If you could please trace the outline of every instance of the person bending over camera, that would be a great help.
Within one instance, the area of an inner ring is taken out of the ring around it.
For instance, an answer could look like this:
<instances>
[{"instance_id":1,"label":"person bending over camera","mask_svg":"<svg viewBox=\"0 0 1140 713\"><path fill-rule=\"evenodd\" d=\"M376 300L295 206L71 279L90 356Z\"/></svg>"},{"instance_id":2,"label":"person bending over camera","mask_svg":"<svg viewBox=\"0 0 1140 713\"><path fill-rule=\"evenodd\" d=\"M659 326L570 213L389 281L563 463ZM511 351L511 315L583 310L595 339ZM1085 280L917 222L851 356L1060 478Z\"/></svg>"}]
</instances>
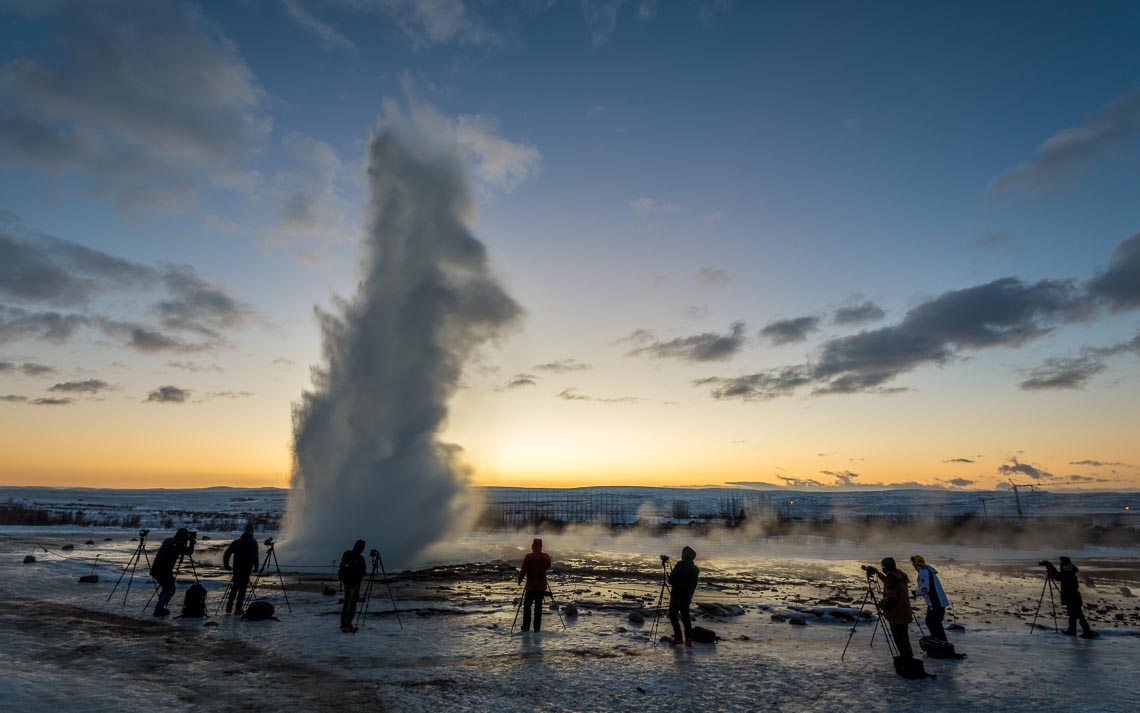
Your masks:
<instances>
[{"instance_id":1,"label":"person bending over camera","mask_svg":"<svg viewBox=\"0 0 1140 713\"><path fill-rule=\"evenodd\" d=\"M535 632L541 631L542 604L548 585L546 572L552 567L551 557L542 551L543 543L540 538L534 538L532 542L532 552L525 556L518 574L518 583L522 584L525 577L526 583L524 593L522 631L530 631L533 607L533 627Z\"/></svg>"},{"instance_id":2,"label":"person bending over camera","mask_svg":"<svg viewBox=\"0 0 1140 713\"><path fill-rule=\"evenodd\" d=\"M151 566L150 574L161 589L153 615L157 617L167 616L169 612L166 606L173 597L176 589L174 570L181 557L192 555L195 543L195 539L186 528L179 528L173 536L165 539L156 554Z\"/></svg>"},{"instance_id":3,"label":"person bending over camera","mask_svg":"<svg viewBox=\"0 0 1140 713\"><path fill-rule=\"evenodd\" d=\"M912 611L909 599L909 579L905 572L898 568L894 559L890 557L886 557L881 560L882 572L872 566L864 568L868 574L877 576L883 582L883 596L880 602L880 614L887 620L900 657L913 659L913 651L909 639L909 624L912 618Z\"/></svg>"},{"instance_id":4,"label":"person bending over camera","mask_svg":"<svg viewBox=\"0 0 1140 713\"><path fill-rule=\"evenodd\" d=\"M695 564L696 551L686 545L682 550L681 561L675 565L668 578L671 589L667 615L673 627L673 646L680 645L682 641L682 630L677 618L684 626L684 641L686 646L692 646L692 625L690 611L691 602L698 582L699 569Z\"/></svg>"},{"instance_id":5,"label":"person bending over camera","mask_svg":"<svg viewBox=\"0 0 1140 713\"><path fill-rule=\"evenodd\" d=\"M354 633L358 630L354 625L353 621L355 617L362 581L367 573L367 566L363 554L366 544L364 540L357 540L351 550L347 550L343 553L338 570L338 577L343 585L344 598L341 616L341 631L345 633Z\"/></svg>"},{"instance_id":6,"label":"person bending over camera","mask_svg":"<svg viewBox=\"0 0 1140 713\"><path fill-rule=\"evenodd\" d=\"M226 613L233 613L237 615L242 615L244 611L244 602L251 574L257 567L259 560L259 546L253 534L254 529L252 524L248 524L239 539L235 540L228 546L223 555L223 566L225 570L233 572L231 584L225 608ZM234 563L231 569L231 556Z\"/></svg>"},{"instance_id":7,"label":"person bending over camera","mask_svg":"<svg viewBox=\"0 0 1140 713\"><path fill-rule=\"evenodd\" d=\"M1100 635L1092 630L1083 612L1083 599L1080 593L1077 575L1079 571L1078 566L1074 565L1069 557L1063 556L1059 558L1061 565L1059 571L1050 561L1042 561L1038 564L1046 567L1048 578L1058 582L1060 586L1060 596L1061 602L1065 608L1069 619L1068 627L1063 633L1071 636L1076 635L1076 629L1078 622L1082 630L1081 638L1095 638Z\"/></svg>"},{"instance_id":8,"label":"person bending over camera","mask_svg":"<svg viewBox=\"0 0 1140 713\"><path fill-rule=\"evenodd\" d=\"M910 558L917 574L915 595L924 597L927 608L925 621L931 637L947 642L948 639L942 624L949 602L934 567L927 564L921 555L914 555Z\"/></svg>"}]
</instances>

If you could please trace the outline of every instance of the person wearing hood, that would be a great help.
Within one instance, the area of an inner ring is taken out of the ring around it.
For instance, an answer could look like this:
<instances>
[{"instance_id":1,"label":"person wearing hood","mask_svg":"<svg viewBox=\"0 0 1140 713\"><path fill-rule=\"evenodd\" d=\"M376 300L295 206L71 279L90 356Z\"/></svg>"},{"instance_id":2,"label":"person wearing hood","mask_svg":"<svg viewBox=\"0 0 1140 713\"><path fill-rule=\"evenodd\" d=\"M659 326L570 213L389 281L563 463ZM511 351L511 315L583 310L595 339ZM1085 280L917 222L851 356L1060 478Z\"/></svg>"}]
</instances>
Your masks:
<instances>
[{"instance_id":1,"label":"person wearing hood","mask_svg":"<svg viewBox=\"0 0 1140 713\"><path fill-rule=\"evenodd\" d=\"M192 555L195 542L186 528L179 528L173 536L165 539L162 543L151 565L150 572L151 576L161 589L154 612L154 616L161 617L170 614L167 605L173 597L176 589L174 570L181 557Z\"/></svg>"},{"instance_id":2,"label":"person wearing hood","mask_svg":"<svg viewBox=\"0 0 1140 713\"><path fill-rule=\"evenodd\" d=\"M1071 636L1076 635L1077 624L1080 624L1082 631L1081 638L1095 638L1100 635L1092 630L1083 612L1083 599L1079 589L1079 584L1077 576L1079 569L1066 555L1059 558L1061 565L1059 570L1050 562L1044 560L1040 563L1047 568L1047 578L1058 582L1060 586L1060 599L1067 612L1069 621L1068 628L1063 633Z\"/></svg>"},{"instance_id":3,"label":"person wearing hood","mask_svg":"<svg viewBox=\"0 0 1140 713\"><path fill-rule=\"evenodd\" d=\"M259 561L259 547L253 533L254 529L252 524L245 527L242 535L228 546L223 555L223 566L225 570L233 572L232 579L225 608L226 613L240 615L244 614L244 602L252 571L257 569ZM231 557L233 561L231 568Z\"/></svg>"},{"instance_id":4,"label":"person wearing hood","mask_svg":"<svg viewBox=\"0 0 1140 713\"><path fill-rule=\"evenodd\" d=\"M883 596L879 603L880 613L889 625L900 658L913 658L913 651L909 638L909 624L912 619L912 610L909 597L909 579L905 572L898 568L894 559L890 557L886 557L881 560L882 572L873 567L866 567L868 574L877 576L883 584Z\"/></svg>"},{"instance_id":5,"label":"person wearing hood","mask_svg":"<svg viewBox=\"0 0 1140 713\"><path fill-rule=\"evenodd\" d=\"M338 571L338 577L342 583L344 597L340 621L341 625L341 631L345 633L356 633L357 629L354 624L361 584L367 573L367 567L363 554L366 544L365 540L357 540L352 548L343 552Z\"/></svg>"},{"instance_id":6,"label":"person wearing hood","mask_svg":"<svg viewBox=\"0 0 1140 713\"><path fill-rule=\"evenodd\" d=\"M548 587L547 572L552 566L551 558L543 550L543 541L539 538L535 538L532 542L532 551L524 557L518 576L518 583L522 584L525 577L526 582L524 593L522 631L529 631L531 626L533 609L533 623L535 632L539 632L541 628L542 612L542 603Z\"/></svg>"},{"instance_id":7,"label":"person wearing hood","mask_svg":"<svg viewBox=\"0 0 1140 713\"><path fill-rule=\"evenodd\" d=\"M928 565L922 555L914 555L910 558L917 574L915 595L924 597L927 608L925 622L931 636L945 642L949 641L942 624L946 609L950 604L939 579L937 571L933 566Z\"/></svg>"},{"instance_id":8,"label":"person wearing hood","mask_svg":"<svg viewBox=\"0 0 1140 713\"><path fill-rule=\"evenodd\" d=\"M670 588L670 596L668 608L668 616L673 628L673 646L680 645L682 641L682 623L684 628L684 642L686 646L692 647L692 625L690 608L697 585L700 569L695 565L696 551L686 545L682 550L681 559L673 568L668 577Z\"/></svg>"}]
</instances>

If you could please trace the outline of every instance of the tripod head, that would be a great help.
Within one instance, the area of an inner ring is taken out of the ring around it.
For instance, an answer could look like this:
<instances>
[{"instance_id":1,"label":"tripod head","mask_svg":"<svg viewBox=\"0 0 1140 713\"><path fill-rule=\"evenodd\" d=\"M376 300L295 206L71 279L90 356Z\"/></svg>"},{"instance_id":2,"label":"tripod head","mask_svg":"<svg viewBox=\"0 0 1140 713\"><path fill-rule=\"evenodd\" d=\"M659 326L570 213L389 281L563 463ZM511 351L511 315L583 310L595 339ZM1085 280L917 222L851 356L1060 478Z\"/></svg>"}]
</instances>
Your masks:
<instances>
[{"instance_id":1,"label":"tripod head","mask_svg":"<svg viewBox=\"0 0 1140 713\"><path fill-rule=\"evenodd\" d=\"M275 543L273 538L266 538L263 543L271 551L274 547Z\"/></svg>"},{"instance_id":2,"label":"tripod head","mask_svg":"<svg viewBox=\"0 0 1140 713\"><path fill-rule=\"evenodd\" d=\"M372 560L373 566L375 568L382 557L377 549L372 549L369 554Z\"/></svg>"},{"instance_id":3,"label":"tripod head","mask_svg":"<svg viewBox=\"0 0 1140 713\"><path fill-rule=\"evenodd\" d=\"M144 540L148 535L150 531L149 529L140 529L138 534L140 540Z\"/></svg>"}]
</instances>

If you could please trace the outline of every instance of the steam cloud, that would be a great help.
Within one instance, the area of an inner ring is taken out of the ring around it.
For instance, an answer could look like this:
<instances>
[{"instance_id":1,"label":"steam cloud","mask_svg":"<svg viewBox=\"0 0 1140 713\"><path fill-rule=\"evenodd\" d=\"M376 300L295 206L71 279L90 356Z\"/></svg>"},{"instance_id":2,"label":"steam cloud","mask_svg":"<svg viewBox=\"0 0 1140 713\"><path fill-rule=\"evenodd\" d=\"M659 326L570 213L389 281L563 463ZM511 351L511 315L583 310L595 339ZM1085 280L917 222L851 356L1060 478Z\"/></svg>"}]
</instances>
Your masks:
<instances>
[{"instance_id":1,"label":"steam cloud","mask_svg":"<svg viewBox=\"0 0 1140 713\"><path fill-rule=\"evenodd\" d=\"M364 240L360 284L352 301L338 301L330 312L316 310L322 333L323 360L313 371L314 390L304 393L294 412L294 471L286 524L291 557L326 562L362 537L393 566L407 565L426 547L457 529L470 511L460 448L439 440L449 400L458 387L464 363L475 350L516 323L523 311L490 274L485 246L471 234L473 203L462 148L441 118L415 109L410 118L389 102L370 148L368 173L372 194Z\"/></svg>"}]
</instances>

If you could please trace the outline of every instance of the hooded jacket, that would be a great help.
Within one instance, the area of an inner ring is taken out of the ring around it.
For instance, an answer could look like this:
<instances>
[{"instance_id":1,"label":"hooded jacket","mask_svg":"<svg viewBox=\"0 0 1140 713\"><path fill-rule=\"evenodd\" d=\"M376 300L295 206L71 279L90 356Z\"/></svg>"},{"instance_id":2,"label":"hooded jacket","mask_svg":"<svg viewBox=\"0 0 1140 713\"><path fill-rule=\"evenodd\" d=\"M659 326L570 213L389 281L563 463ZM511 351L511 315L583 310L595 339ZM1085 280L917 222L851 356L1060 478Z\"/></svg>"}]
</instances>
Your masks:
<instances>
[{"instance_id":1,"label":"hooded jacket","mask_svg":"<svg viewBox=\"0 0 1140 713\"><path fill-rule=\"evenodd\" d=\"M223 566L230 567L231 556L233 560L233 568L236 573L248 575L251 571L257 567L259 559L259 545L251 532L244 532L239 539L235 540L228 546L223 555Z\"/></svg>"},{"instance_id":2,"label":"hooded jacket","mask_svg":"<svg viewBox=\"0 0 1140 713\"><path fill-rule=\"evenodd\" d=\"M551 557L542 551L543 544L541 539L535 538L532 543L532 552L525 556L518 575L518 582L522 583L524 576L526 580L525 591L534 592L545 592L548 587L547 572L552 566Z\"/></svg>"},{"instance_id":3,"label":"hooded jacket","mask_svg":"<svg viewBox=\"0 0 1140 713\"><path fill-rule=\"evenodd\" d=\"M923 597L928 609L945 608L949 606L949 602L937 575L937 570L929 565L924 565L917 568L917 593Z\"/></svg>"},{"instance_id":4,"label":"hooded jacket","mask_svg":"<svg viewBox=\"0 0 1140 713\"><path fill-rule=\"evenodd\" d=\"M352 587L359 586L367 573L367 565L363 556L365 544L364 540L358 540L351 550L347 550L343 553L338 573L339 577L346 587Z\"/></svg>"},{"instance_id":5,"label":"hooded jacket","mask_svg":"<svg viewBox=\"0 0 1140 713\"><path fill-rule=\"evenodd\" d=\"M175 535L164 540L155 556L150 570L152 577L158 578L172 576L177 560L182 556L193 554L193 548L190 543L187 531L182 527Z\"/></svg>"},{"instance_id":6,"label":"hooded jacket","mask_svg":"<svg viewBox=\"0 0 1140 713\"><path fill-rule=\"evenodd\" d=\"M680 605L686 605L691 603L697 585L700 570L695 564L696 551L687 546L682 549L682 560L675 565L668 578L671 589L671 601Z\"/></svg>"},{"instance_id":7,"label":"hooded jacket","mask_svg":"<svg viewBox=\"0 0 1140 713\"><path fill-rule=\"evenodd\" d=\"M1049 578L1059 582L1061 604L1067 606L1083 606L1083 599L1079 591L1079 584L1077 576L1079 568L1070 562L1062 563L1059 572L1051 563L1047 566Z\"/></svg>"},{"instance_id":8,"label":"hooded jacket","mask_svg":"<svg viewBox=\"0 0 1140 713\"><path fill-rule=\"evenodd\" d=\"M892 624L909 624L912 619L912 611L909 599L909 579L906 573L897 567L879 575L883 583L883 597L880 603L880 608L883 616Z\"/></svg>"}]
</instances>

